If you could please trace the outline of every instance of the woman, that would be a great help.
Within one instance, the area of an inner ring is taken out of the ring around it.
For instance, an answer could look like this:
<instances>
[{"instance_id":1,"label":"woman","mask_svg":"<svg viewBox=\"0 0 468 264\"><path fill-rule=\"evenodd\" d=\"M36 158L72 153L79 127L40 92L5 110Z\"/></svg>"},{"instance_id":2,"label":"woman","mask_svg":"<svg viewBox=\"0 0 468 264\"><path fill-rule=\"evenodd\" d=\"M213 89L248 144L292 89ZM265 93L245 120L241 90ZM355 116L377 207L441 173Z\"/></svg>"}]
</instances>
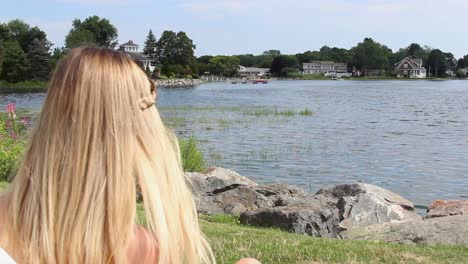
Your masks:
<instances>
[{"instance_id":1,"label":"woman","mask_svg":"<svg viewBox=\"0 0 468 264\"><path fill-rule=\"evenodd\" d=\"M0 247L19 263L214 263L213 254L199 228L197 215L193 199L186 185L180 163L179 152L175 137L164 127L155 104L155 87L139 67L124 54L110 49L90 48L73 49L58 66L50 82L48 93L39 118L29 140L24 157L8 190L0 197ZM141 189L147 223L146 230L136 224L137 205L135 200L137 184Z\"/></svg>"}]
</instances>

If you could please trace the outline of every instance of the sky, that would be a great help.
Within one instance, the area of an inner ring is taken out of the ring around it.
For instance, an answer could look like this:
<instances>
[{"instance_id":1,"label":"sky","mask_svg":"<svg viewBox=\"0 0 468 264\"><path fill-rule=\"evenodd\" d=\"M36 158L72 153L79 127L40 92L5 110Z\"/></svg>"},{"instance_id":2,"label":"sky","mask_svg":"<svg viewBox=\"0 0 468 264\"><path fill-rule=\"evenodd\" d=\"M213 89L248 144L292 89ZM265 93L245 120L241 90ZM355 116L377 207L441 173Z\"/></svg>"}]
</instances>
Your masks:
<instances>
[{"instance_id":1,"label":"sky","mask_svg":"<svg viewBox=\"0 0 468 264\"><path fill-rule=\"evenodd\" d=\"M96 15L107 18L119 29L119 44L131 40L142 45L150 28L159 37L163 30L185 31L197 46L196 56L207 55L260 54L265 50L278 49L284 54L294 54L312 50L317 50L324 45L349 49L366 37L370 37L394 50L405 47L414 42L453 53L457 59L468 54L468 0L164 0L16 0L10 1L2 0L0 6L0 22L18 18L44 30L55 46L62 46L74 18L84 19L89 16Z\"/></svg>"}]
</instances>

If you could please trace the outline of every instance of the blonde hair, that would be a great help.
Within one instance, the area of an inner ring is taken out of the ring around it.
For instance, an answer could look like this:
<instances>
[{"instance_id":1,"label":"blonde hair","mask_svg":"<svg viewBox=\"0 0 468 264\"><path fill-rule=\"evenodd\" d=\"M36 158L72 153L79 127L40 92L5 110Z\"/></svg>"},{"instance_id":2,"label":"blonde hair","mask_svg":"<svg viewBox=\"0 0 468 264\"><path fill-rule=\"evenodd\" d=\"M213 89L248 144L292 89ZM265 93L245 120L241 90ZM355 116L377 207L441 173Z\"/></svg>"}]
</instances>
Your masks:
<instances>
[{"instance_id":1,"label":"blonde hair","mask_svg":"<svg viewBox=\"0 0 468 264\"><path fill-rule=\"evenodd\" d=\"M194 200L185 182L176 138L163 124L157 109L148 100L152 94L151 83L139 66L124 54L110 49L90 48L79 48L73 50L58 66L50 82L47 96L35 128L32 132L24 157L6 195L8 203L4 240L0 245L22 257L23 263L107 263L110 258L113 263L126 263L128 246L136 225L136 185L140 186L145 210L148 231L154 239L158 254L159 263L215 263L210 247L200 231Z\"/></svg>"}]
</instances>

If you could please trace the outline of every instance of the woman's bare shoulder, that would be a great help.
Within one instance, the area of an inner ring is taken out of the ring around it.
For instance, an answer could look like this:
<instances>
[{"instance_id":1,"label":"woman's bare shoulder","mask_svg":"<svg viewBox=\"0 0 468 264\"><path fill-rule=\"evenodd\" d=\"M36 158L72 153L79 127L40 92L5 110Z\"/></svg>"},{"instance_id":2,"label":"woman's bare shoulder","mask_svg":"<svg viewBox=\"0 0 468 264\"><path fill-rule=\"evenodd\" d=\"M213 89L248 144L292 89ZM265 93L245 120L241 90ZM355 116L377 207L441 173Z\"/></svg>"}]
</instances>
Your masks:
<instances>
[{"instance_id":1,"label":"woman's bare shoulder","mask_svg":"<svg viewBox=\"0 0 468 264\"><path fill-rule=\"evenodd\" d=\"M157 243L149 231L142 227L138 226L135 230L134 236L130 242L128 252L129 263L148 264L152 264L157 263L158 257L158 250Z\"/></svg>"}]
</instances>

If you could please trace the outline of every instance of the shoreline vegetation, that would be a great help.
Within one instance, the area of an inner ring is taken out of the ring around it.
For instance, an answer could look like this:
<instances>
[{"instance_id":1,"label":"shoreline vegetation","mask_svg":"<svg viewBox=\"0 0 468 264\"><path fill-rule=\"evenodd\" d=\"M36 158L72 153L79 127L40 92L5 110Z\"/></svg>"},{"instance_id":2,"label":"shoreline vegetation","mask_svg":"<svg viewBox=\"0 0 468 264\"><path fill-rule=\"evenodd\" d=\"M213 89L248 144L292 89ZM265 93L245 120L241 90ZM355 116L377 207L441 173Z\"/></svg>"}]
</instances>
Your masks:
<instances>
[{"instance_id":1,"label":"shoreline vegetation","mask_svg":"<svg viewBox=\"0 0 468 264\"><path fill-rule=\"evenodd\" d=\"M15 83L11 83L0 80L0 94L23 93L43 93L47 92L47 81L27 81ZM167 88L172 88L195 87L205 83L212 83L217 81L206 81L199 79L182 79L174 78L172 79L158 79L154 80L158 87ZM468 80L468 78L436 78L414 79L380 76L374 77L346 77L339 80L352 81L440 81L463 80ZM317 76L311 76L303 75L305 76L290 78L292 77L274 78L271 80L284 81L335 81L331 77ZM231 79L227 79L223 81L218 81L229 83Z\"/></svg>"},{"instance_id":2,"label":"shoreline vegetation","mask_svg":"<svg viewBox=\"0 0 468 264\"><path fill-rule=\"evenodd\" d=\"M148 76L159 82L161 87L176 87L195 86L201 83L203 78L242 79L271 78L301 80L327 80L332 78L320 75L303 75L306 71L304 64L315 62L331 62L340 63L352 77L342 79L353 80L397 80L395 76L402 75L395 65L405 58L416 58L427 71L429 77L448 79L458 78L463 79L468 77L468 54L456 59L454 54L431 47L414 43L393 51L386 45L369 37L349 48L323 46L318 50L310 50L294 54L284 54L279 50L267 50L260 54L213 55L195 56L196 44L184 31L177 32L164 30L158 40L150 28L141 49L138 44L131 41L118 44L118 29L108 19L97 16L90 16L83 20L75 18L69 32L64 37L64 47L55 47L47 38L47 34L38 27L27 23L19 19L14 19L0 24L0 93L10 93L45 92L47 81L60 59L67 55L71 49L78 47L102 47L116 49L135 59ZM127 49L130 42L133 48ZM249 68L249 72L242 70Z\"/></svg>"}]
</instances>

